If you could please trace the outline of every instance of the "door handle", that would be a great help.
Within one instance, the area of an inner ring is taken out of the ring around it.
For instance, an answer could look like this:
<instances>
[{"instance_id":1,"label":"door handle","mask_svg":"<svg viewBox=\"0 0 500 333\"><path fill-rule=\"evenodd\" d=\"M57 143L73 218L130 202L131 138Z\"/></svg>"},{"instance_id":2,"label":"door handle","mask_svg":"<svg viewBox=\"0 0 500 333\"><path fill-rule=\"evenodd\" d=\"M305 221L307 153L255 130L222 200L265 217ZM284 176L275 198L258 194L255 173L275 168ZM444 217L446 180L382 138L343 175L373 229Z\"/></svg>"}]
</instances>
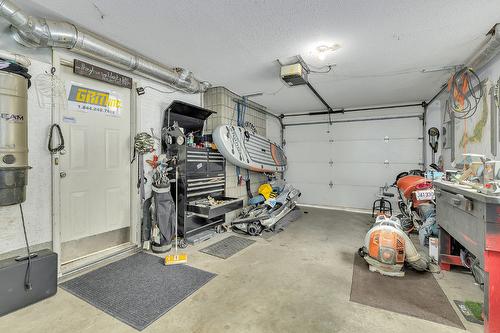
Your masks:
<instances>
[{"instance_id":1,"label":"door handle","mask_svg":"<svg viewBox=\"0 0 500 333\"><path fill-rule=\"evenodd\" d=\"M61 171L60 174L60 178L65 178L67 175L68 174L64 171Z\"/></svg>"}]
</instances>

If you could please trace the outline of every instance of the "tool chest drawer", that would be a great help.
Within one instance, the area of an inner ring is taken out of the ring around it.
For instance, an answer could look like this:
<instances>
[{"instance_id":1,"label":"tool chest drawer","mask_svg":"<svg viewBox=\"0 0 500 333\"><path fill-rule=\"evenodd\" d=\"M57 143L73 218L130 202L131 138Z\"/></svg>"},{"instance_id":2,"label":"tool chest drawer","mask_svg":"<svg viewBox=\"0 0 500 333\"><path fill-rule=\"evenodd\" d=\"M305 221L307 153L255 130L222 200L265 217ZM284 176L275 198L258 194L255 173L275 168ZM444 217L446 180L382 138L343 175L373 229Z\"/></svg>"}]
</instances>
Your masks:
<instances>
[{"instance_id":1,"label":"tool chest drawer","mask_svg":"<svg viewBox=\"0 0 500 333\"><path fill-rule=\"evenodd\" d=\"M243 199L237 198L233 198L222 196L215 196L212 198L218 201L223 201L222 203L211 205L208 199L204 198L191 201L189 201L187 206L187 210L200 216L210 219L220 216L232 211L239 209L243 207Z\"/></svg>"}]
</instances>

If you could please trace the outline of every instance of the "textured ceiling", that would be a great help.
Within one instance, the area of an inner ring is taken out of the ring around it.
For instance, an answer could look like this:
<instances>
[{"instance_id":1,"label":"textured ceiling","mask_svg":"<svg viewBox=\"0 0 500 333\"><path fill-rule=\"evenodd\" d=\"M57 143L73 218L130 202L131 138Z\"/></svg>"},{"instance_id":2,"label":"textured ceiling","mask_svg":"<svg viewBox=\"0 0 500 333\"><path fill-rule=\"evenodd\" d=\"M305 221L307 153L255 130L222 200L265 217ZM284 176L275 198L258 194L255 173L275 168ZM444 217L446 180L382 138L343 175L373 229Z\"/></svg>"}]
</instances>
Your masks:
<instances>
[{"instance_id":1,"label":"textured ceiling","mask_svg":"<svg viewBox=\"0 0 500 333\"><path fill-rule=\"evenodd\" d=\"M347 107L421 101L433 96L448 76L447 72L421 73L420 69L462 64L485 39L485 35L495 23L500 22L500 0L419 0L315 0L182 0L145 0L18 0L18 4L31 12L50 17L64 18L127 46L166 64L189 68L201 79L226 87L239 94L265 93L253 99L277 113L299 112L324 108L306 87L285 87L279 78L279 67L275 60L301 54L308 63L317 66L334 63L336 67L330 74L311 74L310 81L332 106ZM321 63L309 50L320 42L338 42L343 47Z\"/></svg>"}]
</instances>

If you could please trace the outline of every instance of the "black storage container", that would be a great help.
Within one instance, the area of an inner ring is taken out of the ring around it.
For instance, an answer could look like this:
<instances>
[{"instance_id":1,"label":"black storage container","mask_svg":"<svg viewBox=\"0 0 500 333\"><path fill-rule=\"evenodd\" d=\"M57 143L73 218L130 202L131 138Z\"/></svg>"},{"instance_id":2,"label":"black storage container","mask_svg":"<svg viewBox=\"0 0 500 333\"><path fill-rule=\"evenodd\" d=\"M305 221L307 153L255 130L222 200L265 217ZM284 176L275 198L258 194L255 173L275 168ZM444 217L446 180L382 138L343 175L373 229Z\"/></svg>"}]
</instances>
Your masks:
<instances>
[{"instance_id":1,"label":"black storage container","mask_svg":"<svg viewBox=\"0 0 500 333\"><path fill-rule=\"evenodd\" d=\"M42 250L37 252L37 256L31 259L31 267L30 278L32 289L26 291L24 283L28 264L28 260L16 261L14 257L0 261L0 316L1 316L39 301L54 295L57 291L57 254L48 250Z\"/></svg>"}]
</instances>

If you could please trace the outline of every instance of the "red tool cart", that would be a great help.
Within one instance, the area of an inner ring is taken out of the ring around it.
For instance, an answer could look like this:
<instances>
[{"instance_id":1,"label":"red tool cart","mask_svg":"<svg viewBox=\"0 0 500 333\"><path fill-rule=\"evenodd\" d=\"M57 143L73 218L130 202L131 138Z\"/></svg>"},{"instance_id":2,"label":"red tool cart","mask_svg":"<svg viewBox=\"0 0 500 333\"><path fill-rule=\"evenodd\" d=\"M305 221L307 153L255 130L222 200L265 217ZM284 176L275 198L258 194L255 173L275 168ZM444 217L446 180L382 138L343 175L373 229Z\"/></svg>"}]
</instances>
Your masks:
<instances>
[{"instance_id":1,"label":"red tool cart","mask_svg":"<svg viewBox=\"0 0 500 333\"><path fill-rule=\"evenodd\" d=\"M433 183L436 189L437 219L440 229L440 249L439 262L442 270L449 270L452 264L462 266L462 260L453 248L455 241L477 258L479 266L484 272L484 300L485 332L490 333L500 333L500 196L487 195L477 192L477 190L464 188L448 182L438 181Z\"/></svg>"}]
</instances>

